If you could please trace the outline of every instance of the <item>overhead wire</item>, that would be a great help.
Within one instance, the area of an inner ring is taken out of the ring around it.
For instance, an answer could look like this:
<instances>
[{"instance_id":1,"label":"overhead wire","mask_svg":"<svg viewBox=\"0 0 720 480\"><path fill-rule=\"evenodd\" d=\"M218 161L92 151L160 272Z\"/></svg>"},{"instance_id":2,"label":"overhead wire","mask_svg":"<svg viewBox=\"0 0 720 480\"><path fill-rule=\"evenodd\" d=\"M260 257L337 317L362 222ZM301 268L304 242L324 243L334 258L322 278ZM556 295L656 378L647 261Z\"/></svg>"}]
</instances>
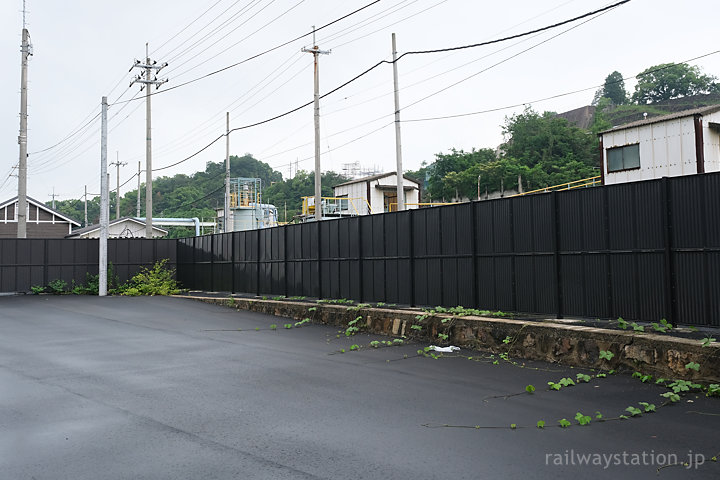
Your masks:
<instances>
[{"instance_id":1,"label":"overhead wire","mask_svg":"<svg viewBox=\"0 0 720 480\"><path fill-rule=\"evenodd\" d=\"M622 0L616 3L558 23L526 32L502 38L460 47L452 47L434 50L407 52L397 58L396 62L408 54L433 53L443 52L478 47L498 43L512 39L519 38L554 28L607 11L629 2L631 0ZM310 101L283 113L274 116L264 120L231 129L229 133L237 131L251 128L265 124L292 114L310 105L314 101ZM393 61L381 60L374 65L331 90L320 96L321 99L333 94L348 85L356 81L382 64L390 64L394 63ZM158 168L152 170L159 171L174 167L195 157L209 148L218 141L228 134L220 134L213 140L202 148L191 155L171 164ZM516 54L512 58L520 54Z\"/></svg>"},{"instance_id":2,"label":"overhead wire","mask_svg":"<svg viewBox=\"0 0 720 480\"><path fill-rule=\"evenodd\" d=\"M306 0L300 0L289 8L260 27L226 48L215 54L210 58L203 61L194 66L179 73L175 76L180 77L196 69L240 44L274 23L302 4ZM223 38L208 46L208 48L215 45L225 39ZM244 22L238 28L252 19L256 15L253 15ZM256 13L262 13L262 10Z\"/></svg>"},{"instance_id":3,"label":"overhead wire","mask_svg":"<svg viewBox=\"0 0 720 480\"><path fill-rule=\"evenodd\" d=\"M324 29L364 10L381 1L382 0L375 0L370 3L334 20L323 25L307 33L298 36L292 39L265 50L232 64L213 71L191 80L155 92L150 95L156 95L174 90L213 76L246 63L250 61L272 52L297 41L310 35L314 32ZM122 102L115 102L114 104L129 102L130 100Z\"/></svg>"},{"instance_id":4,"label":"overhead wire","mask_svg":"<svg viewBox=\"0 0 720 480\"><path fill-rule=\"evenodd\" d=\"M477 115L521 107L532 104L559 98L597 89L603 87L605 83L601 84L561 93L530 101L484 110L449 115L402 120L402 123L407 123L449 119ZM696 57L685 60L678 63L687 63L720 53L720 49ZM648 73L653 73L670 68L673 64L669 64L666 66L657 68L648 71ZM631 79L636 78L636 76L628 76L616 81L607 83L612 84Z\"/></svg>"}]
</instances>

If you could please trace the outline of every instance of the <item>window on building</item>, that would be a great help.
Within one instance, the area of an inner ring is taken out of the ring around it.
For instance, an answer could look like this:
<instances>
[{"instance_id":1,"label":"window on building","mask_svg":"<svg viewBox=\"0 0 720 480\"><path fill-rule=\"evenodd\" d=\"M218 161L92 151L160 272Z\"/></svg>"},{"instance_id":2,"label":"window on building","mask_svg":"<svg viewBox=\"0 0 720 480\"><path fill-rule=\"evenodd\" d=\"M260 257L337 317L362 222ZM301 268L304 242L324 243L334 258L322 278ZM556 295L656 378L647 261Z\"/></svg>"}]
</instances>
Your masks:
<instances>
[{"instance_id":1,"label":"window on building","mask_svg":"<svg viewBox=\"0 0 720 480\"><path fill-rule=\"evenodd\" d=\"M634 144L621 147L609 148L607 152L608 172L615 172L625 170L640 168L639 144Z\"/></svg>"}]
</instances>

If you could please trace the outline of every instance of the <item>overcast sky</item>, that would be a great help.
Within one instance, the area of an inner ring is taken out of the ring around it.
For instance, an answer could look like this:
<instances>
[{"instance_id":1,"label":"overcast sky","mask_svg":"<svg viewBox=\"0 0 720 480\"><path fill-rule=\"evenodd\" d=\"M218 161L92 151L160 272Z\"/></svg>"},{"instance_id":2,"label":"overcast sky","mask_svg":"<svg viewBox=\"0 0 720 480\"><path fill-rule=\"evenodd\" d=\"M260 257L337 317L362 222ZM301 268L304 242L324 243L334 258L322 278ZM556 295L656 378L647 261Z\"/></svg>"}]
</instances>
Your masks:
<instances>
[{"instance_id":1,"label":"overcast sky","mask_svg":"<svg viewBox=\"0 0 720 480\"><path fill-rule=\"evenodd\" d=\"M268 119L312 100L312 55L300 49L313 43L311 35L228 70L173 90L168 89L275 47L368 4L373 0L122 0L27 0L27 22L34 50L29 66L28 195L45 202L54 189L60 199L81 198L85 184L91 193L99 193L100 131L99 113L102 95L109 97L109 160L129 162L121 171L121 183L129 179L145 161L145 102L138 85L128 88L133 60L143 58L148 41L152 60L170 63L159 75L170 79L152 99L154 169L173 164L195 153L225 131L225 111L231 113L231 128ZM591 19L513 41L461 51L407 56L399 61L404 169L415 169L449 149L495 148L501 141L504 118L522 111L525 103L537 110L565 111L590 104L595 88L615 69L628 78L655 64L685 61L717 50L717 22L720 6L716 1L632 0L627 4ZM610 5L607 0L507 0L500 2L461 0L383 0L317 33L318 46L333 53L320 57L320 90L324 94L391 55L391 33L396 32L399 53L472 44L540 28ZM392 66L385 64L321 101L322 169L341 172L343 163L359 162L388 172L395 169ZM18 160L22 0L3 0L0 12L0 54L4 67L0 82L0 152L0 201L17 194L17 177L8 177ZM231 155L251 154L288 176L291 162L306 170L313 169L313 111L311 106L273 122L231 134ZM206 162L224 160L226 143L222 139L190 160L155 173L154 178L203 170ZM720 75L720 53L691 62L710 74ZM450 119L410 121L489 110L496 111ZM582 89L588 90L543 101L538 100ZM115 171L113 166L110 186L115 188ZM136 188L135 178L123 190Z\"/></svg>"}]
</instances>

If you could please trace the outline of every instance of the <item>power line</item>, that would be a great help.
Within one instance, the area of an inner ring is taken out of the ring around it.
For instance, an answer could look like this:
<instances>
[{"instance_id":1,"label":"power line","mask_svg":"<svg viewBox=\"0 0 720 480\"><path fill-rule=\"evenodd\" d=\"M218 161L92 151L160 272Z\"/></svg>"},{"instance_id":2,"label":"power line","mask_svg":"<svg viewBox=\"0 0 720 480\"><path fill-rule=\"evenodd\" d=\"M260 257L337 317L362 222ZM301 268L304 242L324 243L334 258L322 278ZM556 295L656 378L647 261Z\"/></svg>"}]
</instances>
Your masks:
<instances>
[{"instance_id":1,"label":"power line","mask_svg":"<svg viewBox=\"0 0 720 480\"><path fill-rule=\"evenodd\" d=\"M151 94L152 95L168 92L173 90L193 83L233 68L243 64L281 48L310 35L314 32L310 32L300 35L290 40L270 48L266 50L246 58L240 61L209 73L191 80L172 86L161 91L157 91ZM315 32L326 28L372 6L381 0L375 0L366 5L332 21L315 29ZM132 100L121 102L115 102L113 105L121 103L126 103Z\"/></svg>"},{"instance_id":2,"label":"power line","mask_svg":"<svg viewBox=\"0 0 720 480\"><path fill-rule=\"evenodd\" d=\"M593 15L606 12L610 9L629 2L631 0L623 0L620 2L558 23L523 33L503 38L470 45L434 50L408 52L398 57L397 61L409 54L435 53L476 47L493 44L534 34L564 25L587 17ZM284 117L296 112L310 105L314 101L310 101L283 113L267 119L232 129L230 133L262 125ZM392 64L392 61L381 60L374 65L328 92L320 96L321 99L333 94L348 85L356 81L382 64ZM218 141L223 138L226 134L221 134L201 149L189 156L183 159L166 166L154 169L152 171L159 171L174 167L195 157L209 148ZM436 92L410 105L418 103L441 92ZM482 71L484 72L510 59L508 58ZM509 58L513 58L529 50L527 49ZM540 43L542 44L558 36L557 35ZM450 88L460 82L456 83L442 90ZM541 44L537 44L529 49L534 48ZM476 75L483 72L478 72ZM570 30L561 33L565 33Z\"/></svg>"},{"instance_id":3,"label":"power line","mask_svg":"<svg viewBox=\"0 0 720 480\"><path fill-rule=\"evenodd\" d=\"M527 105L541 102L575 94L595 90L606 85L602 84L575 90L554 95L535 100L496 108L450 115L403 120L403 122L418 122L438 120L457 118L495 112L508 109L521 107ZM687 63L716 54L720 53L720 49L712 52L679 62L680 63ZM650 70L648 73L652 73L671 68L675 63L666 66ZM637 77L635 76L629 76L611 83L617 83Z\"/></svg>"},{"instance_id":4,"label":"power line","mask_svg":"<svg viewBox=\"0 0 720 480\"><path fill-rule=\"evenodd\" d=\"M437 95L470 79L517 57L546 43L585 24L608 12L604 11L596 16L588 19L542 41L504 59L460 80L421 98L405 106L404 109L407 109L413 106Z\"/></svg>"}]
</instances>

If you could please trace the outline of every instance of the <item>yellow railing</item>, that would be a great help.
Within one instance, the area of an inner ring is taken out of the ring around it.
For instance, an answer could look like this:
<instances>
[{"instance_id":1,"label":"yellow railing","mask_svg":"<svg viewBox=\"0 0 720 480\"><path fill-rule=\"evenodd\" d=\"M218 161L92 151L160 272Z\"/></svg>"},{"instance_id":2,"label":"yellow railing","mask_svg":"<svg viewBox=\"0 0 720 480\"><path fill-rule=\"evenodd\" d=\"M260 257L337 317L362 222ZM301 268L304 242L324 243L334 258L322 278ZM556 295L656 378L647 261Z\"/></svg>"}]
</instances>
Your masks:
<instances>
[{"instance_id":1,"label":"yellow railing","mask_svg":"<svg viewBox=\"0 0 720 480\"><path fill-rule=\"evenodd\" d=\"M371 214L372 210L368 201L362 198L334 197L322 197L322 202L323 214L342 213L348 213L356 215ZM302 215L315 215L315 205L310 203L310 199L314 200L315 196L304 196L302 199ZM343 209L343 202L347 202L348 208ZM364 205L366 213L361 213Z\"/></svg>"},{"instance_id":2,"label":"yellow railing","mask_svg":"<svg viewBox=\"0 0 720 480\"><path fill-rule=\"evenodd\" d=\"M537 193L551 192L557 190L568 190L577 188L594 186L601 185L601 175L591 177L553 186L551 186L509 196L511 197L520 196Z\"/></svg>"},{"instance_id":3,"label":"yellow railing","mask_svg":"<svg viewBox=\"0 0 720 480\"><path fill-rule=\"evenodd\" d=\"M458 202L425 202L423 203L405 203L405 206L417 206L421 208L424 207L428 207L448 205L452 205ZM397 204L398 203L394 202L389 204L389 212L397 211Z\"/></svg>"}]
</instances>

